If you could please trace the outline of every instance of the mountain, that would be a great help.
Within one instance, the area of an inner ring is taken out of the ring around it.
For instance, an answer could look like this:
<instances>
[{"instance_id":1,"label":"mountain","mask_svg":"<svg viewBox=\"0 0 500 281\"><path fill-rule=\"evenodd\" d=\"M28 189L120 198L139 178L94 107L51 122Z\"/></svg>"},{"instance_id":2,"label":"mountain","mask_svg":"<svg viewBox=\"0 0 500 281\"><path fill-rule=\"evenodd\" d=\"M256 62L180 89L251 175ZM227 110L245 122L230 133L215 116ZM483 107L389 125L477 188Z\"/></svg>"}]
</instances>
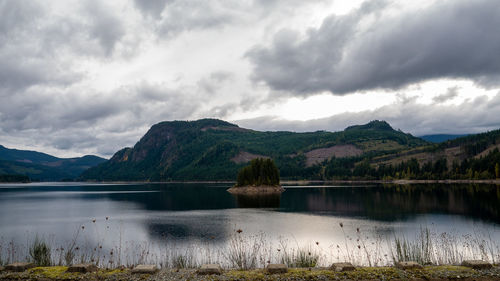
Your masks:
<instances>
[{"instance_id":1,"label":"mountain","mask_svg":"<svg viewBox=\"0 0 500 281\"><path fill-rule=\"evenodd\" d=\"M91 155L74 158L60 158L40 152L24 150L10 149L0 145L0 175L22 175L30 177L32 180L47 181L57 181L67 179L74 179L79 177L82 172L107 160L106 159Z\"/></svg>"},{"instance_id":2,"label":"mountain","mask_svg":"<svg viewBox=\"0 0 500 281\"><path fill-rule=\"evenodd\" d=\"M0 159L7 161L14 161L30 163L36 163L51 162L58 161L59 158L43 153L34 151L22 150L13 149L9 149L1 145L0 146Z\"/></svg>"},{"instance_id":3,"label":"mountain","mask_svg":"<svg viewBox=\"0 0 500 281\"><path fill-rule=\"evenodd\" d=\"M446 141L451 140L462 137L467 136L467 134L435 134L431 135L427 135L421 136L419 137L429 142L436 143L441 143Z\"/></svg>"},{"instance_id":4,"label":"mountain","mask_svg":"<svg viewBox=\"0 0 500 281\"><path fill-rule=\"evenodd\" d=\"M407 150L390 155L372 157L369 162L371 174L379 178L426 179L457 179L461 180L480 179L500 179L500 130L492 131L473 135L469 135L450 140L440 143Z\"/></svg>"},{"instance_id":5,"label":"mountain","mask_svg":"<svg viewBox=\"0 0 500 281\"><path fill-rule=\"evenodd\" d=\"M394 131L394 129L385 121L375 120L363 125L358 125L350 126L345 129L346 131L355 130L360 130L389 131Z\"/></svg>"},{"instance_id":6,"label":"mountain","mask_svg":"<svg viewBox=\"0 0 500 281\"><path fill-rule=\"evenodd\" d=\"M259 157L273 158L280 170L281 178L319 178L325 165L333 159L355 159L350 161L358 161L362 158L389 155L405 150L428 145L426 141L393 129L387 122L376 120L364 125L352 126L341 132L331 132L321 131L304 133L286 132L262 132L241 128L234 124L215 119L204 119L195 121L180 121L162 122L152 126L133 148L125 148L117 152L110 160L88 170L82 174L82 179L112 181L124 180L135 181L200 180L234 180L239 169L252 159Z\"/></svg>"}]
</instances>

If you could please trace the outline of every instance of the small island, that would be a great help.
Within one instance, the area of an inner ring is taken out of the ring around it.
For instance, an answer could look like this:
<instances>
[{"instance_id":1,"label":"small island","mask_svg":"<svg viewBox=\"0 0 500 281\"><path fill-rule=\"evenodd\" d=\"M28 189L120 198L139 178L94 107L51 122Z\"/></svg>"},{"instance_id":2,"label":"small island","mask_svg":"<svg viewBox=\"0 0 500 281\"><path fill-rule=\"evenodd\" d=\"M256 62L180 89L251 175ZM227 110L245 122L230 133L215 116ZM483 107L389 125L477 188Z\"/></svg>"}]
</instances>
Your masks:
<instances>
[{"instance_id":1,"label":"small island","mask_svg":"<svg viewBox=\"0 0 500 281\"><path fill-rule=\"evenodd\" d=\"M237 183L232 187L227 190L229 192L233 194L250 195L279 194L283 192L284 188L280 186L279 171L272 159L256 158L251 161L249 166L242 168L239 172L237 178Z\"/></svg>"}]
</instances>

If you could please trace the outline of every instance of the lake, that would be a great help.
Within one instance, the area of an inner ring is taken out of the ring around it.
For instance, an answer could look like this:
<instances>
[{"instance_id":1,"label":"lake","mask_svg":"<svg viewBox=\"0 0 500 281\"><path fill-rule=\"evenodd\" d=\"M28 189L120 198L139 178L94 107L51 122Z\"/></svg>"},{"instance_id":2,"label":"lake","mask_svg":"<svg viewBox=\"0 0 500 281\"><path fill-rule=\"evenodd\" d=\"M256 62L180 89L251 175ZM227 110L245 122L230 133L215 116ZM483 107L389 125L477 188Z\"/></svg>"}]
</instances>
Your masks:
<instances>
[{"instance_id":1,"label":"lake","mask_svg":"<svg viewBox=\"0 0 500 281\"><path fill-rule=\"evenodd\" d=\"M47 242L52 248L54 262L60 262L69 248L75 252L75 260L92 261L109 266L149 262L165 266L181 261L193 265L205 262L217 262L234 267L234 253L243 252L259 267L268 262L279 262L285 257L293 257L303 253L318 257L318 264L327 266L330 262L348 260L357 264L392 264L396 237L412 245L428 234L433 248L432 262L439 263L452 262L467 258L500 260L500 187L493 185L451 185L439 184L417 185L393 185L371 184L345 185L285 186L286 190L281 196L263 197L236 197L226 192L231 184L98 184L76 183L34 183L30 184L0 184L0 256L3 261L28 259L28 246L37 237Z\"/></svg>"}]
</instances>

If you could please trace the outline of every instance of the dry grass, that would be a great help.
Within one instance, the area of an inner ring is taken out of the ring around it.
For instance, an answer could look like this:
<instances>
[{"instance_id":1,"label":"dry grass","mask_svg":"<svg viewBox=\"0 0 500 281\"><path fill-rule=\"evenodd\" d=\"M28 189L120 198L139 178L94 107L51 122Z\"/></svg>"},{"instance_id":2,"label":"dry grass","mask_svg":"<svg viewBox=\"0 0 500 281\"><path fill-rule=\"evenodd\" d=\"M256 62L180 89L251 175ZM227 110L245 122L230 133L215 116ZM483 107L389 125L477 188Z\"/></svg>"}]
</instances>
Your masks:
<instances>
[{"instance_id":1,"label":"dry grass","mask_svg":"<svg viewBox=\"0 0 500 281\"><path fill-rule=\"evenodd\" d=\"M500 262L500 245L488 232L475 232L464 235L456 235L448 233L436 233L424 226L415 236L404 236L396 233L390 241L381 236L376 230L366 231L353 225L347 226L341 223L331 229L343 235L343 242L323 245L313 240L308 245L286 238L270 239L265 234L249 235L240 230L234 230L225 243L213 244L210 240L203 243L189 245L176 243L167 239L158 244L147 242L113 240L119 243L106 248L102 245L110 245L108 234L82 228L76 231L71 241L57 245L55 239L48 241L39 238L36 245L44 245L43 250L44 264L68 265L72 263L89 262L104 268L116 268L122 265L129 267L139 264L156 264L163 268L194 268L206 263L216 263L226 268L248 269L265 267L270 263L284 263L291 267L327 267L333 262L350 262L356 265L371 266L391 265L395 262L412 260L424 264L443 265L447 264L456 265L467 259L479 259L495 263ZM36 257L33 244L22 245L11 241L5 244L0 239L0 265L18 261L27 261ZM85 235L99 236L97 246L87 241L95 241Z\"/></svg>"}]
</instances>

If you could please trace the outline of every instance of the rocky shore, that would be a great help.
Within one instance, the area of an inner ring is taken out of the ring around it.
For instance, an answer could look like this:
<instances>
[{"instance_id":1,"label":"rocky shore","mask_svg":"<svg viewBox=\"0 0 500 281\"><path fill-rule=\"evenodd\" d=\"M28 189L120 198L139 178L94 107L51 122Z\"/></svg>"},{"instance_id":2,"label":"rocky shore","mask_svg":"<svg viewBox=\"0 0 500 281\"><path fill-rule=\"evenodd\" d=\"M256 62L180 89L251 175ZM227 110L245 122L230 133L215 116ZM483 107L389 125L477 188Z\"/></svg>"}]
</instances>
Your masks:
<instances>
[{"instance_id":1,"label":"rocky shore","mask_svg":"<svg viewBox=\"0 0 500 281\"><path fill-rule=\"evenodd\" d=\"M281 186L270 186L262 185L260 186L234 186L228 189L227 191L232 194L239 195L263 195L280 194L286 190Z\"/></svg>"}]
</instances>

